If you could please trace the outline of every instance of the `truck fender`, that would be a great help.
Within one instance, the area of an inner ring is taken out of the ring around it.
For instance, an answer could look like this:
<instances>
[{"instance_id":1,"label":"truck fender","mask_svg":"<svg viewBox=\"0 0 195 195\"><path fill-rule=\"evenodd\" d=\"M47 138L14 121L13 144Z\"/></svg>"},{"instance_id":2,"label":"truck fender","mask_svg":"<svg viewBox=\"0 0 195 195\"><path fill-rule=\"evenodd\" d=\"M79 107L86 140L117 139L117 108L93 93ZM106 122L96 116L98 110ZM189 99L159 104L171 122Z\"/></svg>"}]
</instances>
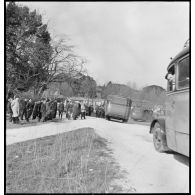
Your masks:
<instances>
[{"instance_id":1,"label":"truck fender","mask_svg":"<svg viewBox=\"0 0 195 195\"><path fill-rule=\"evenodd\" d=\"M157 121L160 125L161 126L161 130L165 133L165 119L158 118L160 119L154 119L151 124L150 126L150 130L149 133L152 133L153 129L154 126Z\"/></svg>"}]
</instances>

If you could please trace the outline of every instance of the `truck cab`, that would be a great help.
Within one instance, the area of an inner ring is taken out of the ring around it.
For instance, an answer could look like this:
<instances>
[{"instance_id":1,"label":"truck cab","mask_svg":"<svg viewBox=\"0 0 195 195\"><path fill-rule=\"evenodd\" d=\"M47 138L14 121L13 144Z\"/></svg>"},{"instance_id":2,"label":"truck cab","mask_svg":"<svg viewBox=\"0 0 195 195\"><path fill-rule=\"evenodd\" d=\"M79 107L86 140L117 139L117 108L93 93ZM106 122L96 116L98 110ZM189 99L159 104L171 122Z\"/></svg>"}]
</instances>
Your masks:
<instances>
[{"instance_id":1,"label":"truck cab","mask_svg":"<svg viewBox=\"0 0 195 195\"><path fill-rule=\"evenodd\" d=\"M162 152L169 150L172 150L189 157L189 138L190 134L189 125L189 103L190 81L190 77L189 70L190 66L189 61L190 53L189 44L184 47L182 51L180 52L172 59L167 68L167 73L165 77L167 80L166 105L165 116L161 118L157 118L153 120L150 126L150 131L153 135L153 140L154 146L157 151Z\"/></svg>"}]
</instances>

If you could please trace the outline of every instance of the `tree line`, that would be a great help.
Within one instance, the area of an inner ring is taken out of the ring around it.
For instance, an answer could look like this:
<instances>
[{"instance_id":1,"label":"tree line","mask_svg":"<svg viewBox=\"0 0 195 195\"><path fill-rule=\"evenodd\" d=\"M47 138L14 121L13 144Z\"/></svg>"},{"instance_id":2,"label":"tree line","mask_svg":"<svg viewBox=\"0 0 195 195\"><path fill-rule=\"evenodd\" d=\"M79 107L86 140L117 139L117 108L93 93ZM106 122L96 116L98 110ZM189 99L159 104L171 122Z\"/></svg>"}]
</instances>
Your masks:
<instances>
[{"instance_id":1,"label":"tree line","mask_svg":"<svg viewBox=\"0 0 195 195\"><path fill-rule=\"evenodd\" d=\"M47 25L43 23L41 14L37 13L37 10L32 11L26 6L19 5L14 2L9 2L6 7L6 86L7 92L17 90L21 92L26 92L30 91L33 92L34 96L41 96L48 87L50 83L55 82L61 73L66 76L63 79L72 86L79 74L86 75L86 70L84 67L86 60L74 53L74 46L67 43L66 38L56 37L52 38Z\"/></svg>"}]
</instances>

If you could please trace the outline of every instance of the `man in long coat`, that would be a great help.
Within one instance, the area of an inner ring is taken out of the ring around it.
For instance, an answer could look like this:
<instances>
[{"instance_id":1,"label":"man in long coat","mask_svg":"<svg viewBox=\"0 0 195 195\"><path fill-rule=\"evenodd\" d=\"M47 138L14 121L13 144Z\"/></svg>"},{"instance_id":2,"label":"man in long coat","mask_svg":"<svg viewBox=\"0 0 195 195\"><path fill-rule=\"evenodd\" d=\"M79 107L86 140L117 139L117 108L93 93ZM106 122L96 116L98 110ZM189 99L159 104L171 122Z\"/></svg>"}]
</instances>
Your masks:
<instances>
[{"instance_id":1,"label":"man in long coat","mask_svg":"<svg viewBox=\"0 0 195 195\"><path fill-rule=\"evenodd\" d=\"M28 101L26 106L27 112L27 116L26 121L29 122L29 118L31 117L34 106L34 104L30 98L29 101Z\"/></svg>"},{"instance_id":2,"label":"man in long coat","mask_svg":"<svg viewBox=\"0 0 195 195\"><path fill-rule=\"evenodd\" d=\"M22 121L24 116L26 120L27 117L27 108L26 107L27 103L27 99L21 99L20 102L20 118Z\"/></svg>"},{"instance_id":3,"label":"man in long coat","mask_svg":"<svg viewBox=\"0 0 195 195\"><path fill-rule=\"evenodd\" d=\"M51 107L52 111L52 118L56 118L57 110L57 100L54 100L52 104L52 109Z\"/></svg>"},{"instance_id":4,"label":"man in long coat","mask_svg":"<svg viewBox=\"0 0 195 195\"><path fill-rule=\"evenodd\" d=\"M60 118L62 119L63 114L64 110L64 103L62 102L60 102L58 107L59 117Z\"/></svg>"},{"instance_id":5,"label":"man in long coat","mask_svg":"<svg viewBox=\"0 0 195 195\"><path fill-rule=\"evenodd\" d=\"M46 120L46 101L47 100L43 99L40 107L41 117L42 115L42 121L45 122Z\"/></svg>"},{"instance_id":6,"label":"man in long coat","mask_svg":"<svg viewBox=\"0 0 195 195\"><path fill-rule=\"evenodd\" d=\"M12 116L13 120L13 123L19 123L19 98L17 97L16 96L12 102L11 101L11 106L13 114Z\"/></svg>"},{"instance_id":7,"label":"man in long coat","mask_svg":"<svg viewBox=\"0 0 195 195\"><path fill-rule=\"evenodd\" d=\"M32 120L33 119L37 119L35 118L38 117L38 121L40 121L41 117L41 110L40 112L42 102L40 101L39 101L35 102L35 103L32 114L33 116Z\"/></svg>"},{"instance_id":8,"label":"man in long coat","mask_svg":"<svg viewBox=\"0 0 195 195\"><path fill-rule=\"evenodd\" d=\"M13 112L11 107L11 103L13 100L14 99L10 98L9 97L7 106L9 117L9 121L12 122L12 118Z\"/></svg>"},{"instance_id":9,"label":"man in long coat","mask_svg":"<svg viewBox=\"0 0 195 195\"><path fill-rule=\"evenodd\" d=\"M87 119L85 118L86 112L86 108L84 102L82 102L81 105L81 119L84 119L82 118Z\"/></svg>"},{"instance_id":10,"label":"man in long coat","mask_svg":"<svg viewBox=\"0 0 195 195\"><path fill-rule=\"evenodd\" d=\"M75 102L73 105L73 115L72 116L75 121L79 115L79 106L78 102Z\"/></svg>"}]
</instances>

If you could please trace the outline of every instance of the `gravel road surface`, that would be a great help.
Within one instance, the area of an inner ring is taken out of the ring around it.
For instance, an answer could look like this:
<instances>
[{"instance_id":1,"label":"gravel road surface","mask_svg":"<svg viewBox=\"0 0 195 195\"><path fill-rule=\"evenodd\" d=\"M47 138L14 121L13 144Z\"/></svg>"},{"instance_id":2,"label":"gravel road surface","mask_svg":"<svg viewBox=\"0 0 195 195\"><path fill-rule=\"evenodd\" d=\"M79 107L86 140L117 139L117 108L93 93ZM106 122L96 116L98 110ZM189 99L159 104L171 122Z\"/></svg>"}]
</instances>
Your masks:
<instances>
[{"instance_id":1,"label":"gravel road surface","mask_svg":"<svg viewBox=\"0 0 195 195\"><path fill-rule=\"evenodd\" d=\"M14 129L6 129L6 143L7 145L23 141L70 131L84 127L90 127L95 129L97 134L105 138L109 141L109 146L113 151L113 155L118 163L120 164L122 170L125 170L127 179L122 181L122 185L127 187L131 186L135 192L142 193L166 193L189 192L189 158L178 154L171 153L159 153L155 151L152 140L152 136L149 132L149 126L138 124L134 124L122 123L114 121L108 121L104 119L89 117L85 120L75 120L77 121L63 119L62 122L51 122L37 126L25 127Z\"/></svg>"}]
</instances>

